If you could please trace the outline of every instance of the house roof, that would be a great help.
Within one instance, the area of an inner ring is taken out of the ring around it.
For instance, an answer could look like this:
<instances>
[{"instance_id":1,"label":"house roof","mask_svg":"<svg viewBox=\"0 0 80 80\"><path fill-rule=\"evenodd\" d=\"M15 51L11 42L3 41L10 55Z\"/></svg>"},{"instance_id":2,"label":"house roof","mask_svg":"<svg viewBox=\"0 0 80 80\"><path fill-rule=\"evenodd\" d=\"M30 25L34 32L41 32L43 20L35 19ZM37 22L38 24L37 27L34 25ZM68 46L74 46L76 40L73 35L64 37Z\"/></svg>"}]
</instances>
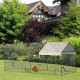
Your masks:
<instances>
[{"instance_id":1,"label":"house roof","mask_svg":"<svg viewBox=\"0 0 80 80\"><path fill-rule=\"evenodd\" d=\"M60 5L54 6L47 6L41 1L36 1L36 2L28 4L25 4L29 6L29 12L32 12L37 6L42 5L49 14L54 15L58 14L61 10L61 6Z\"/></svg>"},{"instance_id":2,"label":"house roof","mask_svg":"<svg viewBox=\"0 0 80 80\"><path fill-rule=\"evenodd\" d=\"M34 2L29 4L25 4L29 6L29 10L35 6L39 1Z\"/></svg>"},{"instance_id":3,"label":"house roof","mask_svg":"<svg viewBox=\"0 0 80 80\"><path fill-rule=\"evenodd\" d=\"M56 5L58 6L47 6L51 11L53 15L54 15L58 14L61 10L61 5Z\"/></svg>"},{"instance_id":4,"label":"house roof","mask_svg":"<svg viewBox=\"0 0 80 80\"><path fill-rule=\"evenodd\" d=\"M46 5L41 1L38 1L30 4L28 4L29 8L29 13L31 13L39 7L45 8L44 9L44 11L50 13L48 14L52 14L52 13Z\"/></svg>"},{"instance_id":5,"label":"house roof","mask_svg":"<svg viewBox=\"0 0 80 80\"><path fill-rule=\"evenodd\" d=\"M48 42L41 50L39 53L39 55L48 55L61 56L61 54L76 54L76 52L74 48L72 47L70 43L66 42Z\"/></svg>"}]
</instances>

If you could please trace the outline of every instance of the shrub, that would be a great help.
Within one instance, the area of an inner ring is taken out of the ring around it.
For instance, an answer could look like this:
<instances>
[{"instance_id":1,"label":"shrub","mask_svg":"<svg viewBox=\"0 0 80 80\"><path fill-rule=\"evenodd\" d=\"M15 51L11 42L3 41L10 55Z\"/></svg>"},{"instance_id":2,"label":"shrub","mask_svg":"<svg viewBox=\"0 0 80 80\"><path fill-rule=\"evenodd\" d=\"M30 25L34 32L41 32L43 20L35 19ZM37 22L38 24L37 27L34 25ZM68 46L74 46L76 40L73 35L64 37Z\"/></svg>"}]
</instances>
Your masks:
<instances>
[{"instance_id":1,"label":"shrub","mask_svg":"<svg viewBox=\"0 0 80 80\"><path fill-rule=\"evenodd\" d=\"M16 59L18 60L21 61L19 60L23 60L27 57L25 56L20 56Z\"/></svg>"},{"instance_id":2,"label":"shrub","mask_svg":"<svg viewBox=\"0 0 80 80\"><path fill-rule=\"evenodd\" d=\"M45 43L44 44L36 43L30 43L29 47L28 45L27 47L26 43L21 43L23 42L19 43L16 43L12 44L9 48L8 46L7 52L9 52L9 58L8 59L21 60L26 60L30 61L30 57L32 61L35 61L36 59L33 60L34 53L35 55L39 55L39 51L41 50ZM38 61L38 56L37 59ZM37 47L36 48L36 46L37 46Z\"/></svg>"},{"instance_id":3,"label":"shrub","mask_svg":"<svg viewBox=\"0 0 80 80\"><path fill-rule=\"evenodd\" d=\"M19 54L17 53L12 53L9 57L8 59L13 60L17 60L17 59L19 56Z\"/></svg>"},{"instance_id":4,"label":"shrub","mask_svg":"<svg viewBox=\"0 0 80 80\"><path fill-rule=\"evenodd\" d=\"M66 42L70 42L72 46L73 46L77 53L76 62L76 66L80 67L80 37L70 37L72 38L67 38L61 41Z\"/></svg>"},{"instance_id":5,"label":"shrub","mask_svg":"<svg viewBox=\"0 0 80 80\"><path fill-rule=\"evenodd\" d=\"M25 46L25 44L21 43L15 43L11 45L8 49L9 55L11 55L11 54L16 52L17 53L20 55L22 54L23 50L23 49Z\"/></svg>"},{"instance_id":6,"label":"shrub","mask_svg":"<svg viewBox=\"0 0 80 80\"><path fill-rule=\"evenodd\" d=\"M70 42L71 44L75 49L78 55L79 53L80 55L80 37L70 37L72 38L67 38L62 40L62 42Z\"/></svg>"},{"instance_id":7,"label":"shrub","mask_svg":"<svg viewBox=\"0 0 80 80\"><path fill-rule=\"evenodd\" d=\"M22 40L25 42L37 42L41 41L41 32L44 30L45 26L45 25L40 22L39 21L35 19L31 19L30 21L23 26L22 33Z\"/></svg>"},{"instance_id":8,"label":"shrub","mask_svg":"<svg viewBox=\"0 0 80 80\"><path fill-rule=\"evenodd\" d=\"M8 44L4 45L5 44L0 44L0 59L6 59L8 57L9 53L7 52L7 48L12 44Z\"/></svg>"},{"instance_id":9,"label":"shrub","mask_svg":"<svg viewBox=\"0 0 80 80\"><path fill-rule=\"evenodd\" d=\"M1 60L4 59L4 54L0 54L0 58Z\"/></svg>"},{"instance_id":10,"label":"shrub","mask_svg":"<svg viewBox=\"0 0 80 80\"><path fill-rule=\"evenodd\" d=\"M76 63L77 67L80 67L80 54L76 56Z\"/></svg>"},{"instance_id":11,"label":"shrub","mask_svg":"<svg viewBox=\"0 0 80 80\"><path fill-rule=\"evenodd\" d=\"M48 40L48 42L59 42L59 39L57 37L51 36L47 36L42 39L44 40Z\"/></svg>"}]
</instances>

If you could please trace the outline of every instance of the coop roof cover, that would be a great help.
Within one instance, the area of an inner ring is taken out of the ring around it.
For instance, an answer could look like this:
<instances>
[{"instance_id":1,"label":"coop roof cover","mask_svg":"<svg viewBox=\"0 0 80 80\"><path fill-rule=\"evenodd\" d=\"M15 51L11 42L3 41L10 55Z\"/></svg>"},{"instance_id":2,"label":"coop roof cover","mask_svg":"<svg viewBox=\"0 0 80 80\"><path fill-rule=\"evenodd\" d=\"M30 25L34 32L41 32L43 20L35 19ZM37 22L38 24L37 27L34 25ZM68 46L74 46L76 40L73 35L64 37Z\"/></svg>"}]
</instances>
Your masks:
<instances>
[{"instance_id":1,"label":"coop roof cover","mask_svg":"<svg viewBox=\"0 0 80 80\"><path fill-rule=\"evenodd\" d=\"M76 54L76 52L74 48L72 47L70 43L66 42L50 42L46 43L46 44L41 50L39 53L39 55L50 55L61 56L61 54Z\"/></svg>"}]
</instances>

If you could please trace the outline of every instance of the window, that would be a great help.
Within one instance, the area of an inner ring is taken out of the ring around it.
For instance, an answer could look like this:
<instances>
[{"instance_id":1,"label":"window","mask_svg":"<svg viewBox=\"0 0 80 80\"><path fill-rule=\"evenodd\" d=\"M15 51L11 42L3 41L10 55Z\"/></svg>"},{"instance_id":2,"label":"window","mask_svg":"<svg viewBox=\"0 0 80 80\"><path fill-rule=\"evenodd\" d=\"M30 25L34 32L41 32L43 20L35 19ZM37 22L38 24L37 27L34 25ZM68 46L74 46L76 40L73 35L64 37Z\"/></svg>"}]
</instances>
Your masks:
<instances>
[{"instance_id":1,"label":"window","mask_svg":"<svg viewBox=\"0 0 80 80\"><path fill-rule=\"evenodd\" d=\"M38 18L38 15L36 15L36 18Z\"/></svg>"},{"instance_id":2,"label":"window","mask_svg":"<svg viewBox=\"0 0 80 80\"><path fill-rule=\"evenodd\" d=\"M41 15L39 15L39 18L41 18Z\"/></svg>"},{"instance_id":3,"label":"window","mask_svg":"<svg viewBox=\"0 0 80 80\"><path fill-rule=\"evenodd\" d=\"M41 14L41 18L44 18L43 14L42 16Z\"/></svg>"},{"instance_id":4,"label":"window","mask_svg":"<svg viewBox=\"0 0 80 80\"><path fill-rule=\"evenodd\" d=\"M45 18L45 15L42 15L34 14L33 17L34 18L40 19L41 18Z\"/></svg>"},{"instance_id":5,"label":"window","mask_svg":"<svg viewBox=\"0 0 80 80\"><path fill-rule=\"evenodd\" d=\"M35 15L33 15L33 18L35 18Z\"/></svg>"}]
</instances>

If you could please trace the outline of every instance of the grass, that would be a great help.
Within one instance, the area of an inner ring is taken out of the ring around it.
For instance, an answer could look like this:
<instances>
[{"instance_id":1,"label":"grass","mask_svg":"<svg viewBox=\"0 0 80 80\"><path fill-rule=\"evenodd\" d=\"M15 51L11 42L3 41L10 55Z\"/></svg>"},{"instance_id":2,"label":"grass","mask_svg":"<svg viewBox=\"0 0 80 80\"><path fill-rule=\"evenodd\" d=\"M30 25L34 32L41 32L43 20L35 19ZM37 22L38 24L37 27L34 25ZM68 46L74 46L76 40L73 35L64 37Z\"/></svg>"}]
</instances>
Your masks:
<instances>
[{"instance_id":1,"label":"grass","mask_svg":"<svg viewBox=\"0 0 80 80\"><path fill-rule=\"evenodd\" d=\"M55 72L55 67L57 70L58 71L58 75L60 75L61 76L61 65L58 64L50 64L48 63L48 66L47 65L46 63L37 63L37 62L31 62L31 69L30 69L30 62L26 62L26 61L15 61L15 60L13 61L13 60L7 60L5 61L5 65L6 66L5 69L7 71L9 70L9 71L25 72L24 68L25 69L25 67L29 69L29 72L31 72L31 73L50 74L54 75ZM71 67L71 66L65 66L64 64L63 67L65 67L65 69L66 69L69 75L70 73L73 73L76 72L76 68L75 67ZM40 69L39 72L34 72L34 71L32 71L32 69L33 67L37 66L37 67L40 67ZM62 75L65 75L64 71L62 71ZM47 68L47 67L49 67ZM63 70L63 69L62 70Z\"/></svg>"},{"instance_id":2,"label":"grass","mask_svg":"<svg viewBox=\"0 0 80 80\"><path fill-rule=\"evenodd\" d=\"M34 67L37 66L37 67L40 67L40 69L39 72L35 72L31 70L31 73L40 73L40 74L52 74L53 76L56 67L57 68L58 72L59 75L61 75L61 65L58 65L58 64L48 64L48 70L47 70L47 64L46 63L37 63L37 62L31 62L31 69ZM25 72L24 68L27 67L29 69L29 72L30 72L30 62L26 62L26 61L24 61L22 62L22 61L11 61L11 60L7 60L5 61L5 66L6 66L5 70L10 70L10 71ZM12 62L13 64L10 63ZM24 64L22 65L22 64ZM14 65L13 65L14 64ZM13 67L14 66L14 67ZM66 67L65 68L66 68Z\"/></svg>"},{"instance_id":3,"label":"grass","mask_svg":"<svg viewBox=\"0 0 80 80\"><path fill-rule=\"evenodd\" d=\"M4 62L2 59L0 62L0 80L80 80L80 68L77 68L77 73L70 74L62 76L54 75L40 74L31 73L17 72L4 71Z\"/></svg>"}]
</instances>

